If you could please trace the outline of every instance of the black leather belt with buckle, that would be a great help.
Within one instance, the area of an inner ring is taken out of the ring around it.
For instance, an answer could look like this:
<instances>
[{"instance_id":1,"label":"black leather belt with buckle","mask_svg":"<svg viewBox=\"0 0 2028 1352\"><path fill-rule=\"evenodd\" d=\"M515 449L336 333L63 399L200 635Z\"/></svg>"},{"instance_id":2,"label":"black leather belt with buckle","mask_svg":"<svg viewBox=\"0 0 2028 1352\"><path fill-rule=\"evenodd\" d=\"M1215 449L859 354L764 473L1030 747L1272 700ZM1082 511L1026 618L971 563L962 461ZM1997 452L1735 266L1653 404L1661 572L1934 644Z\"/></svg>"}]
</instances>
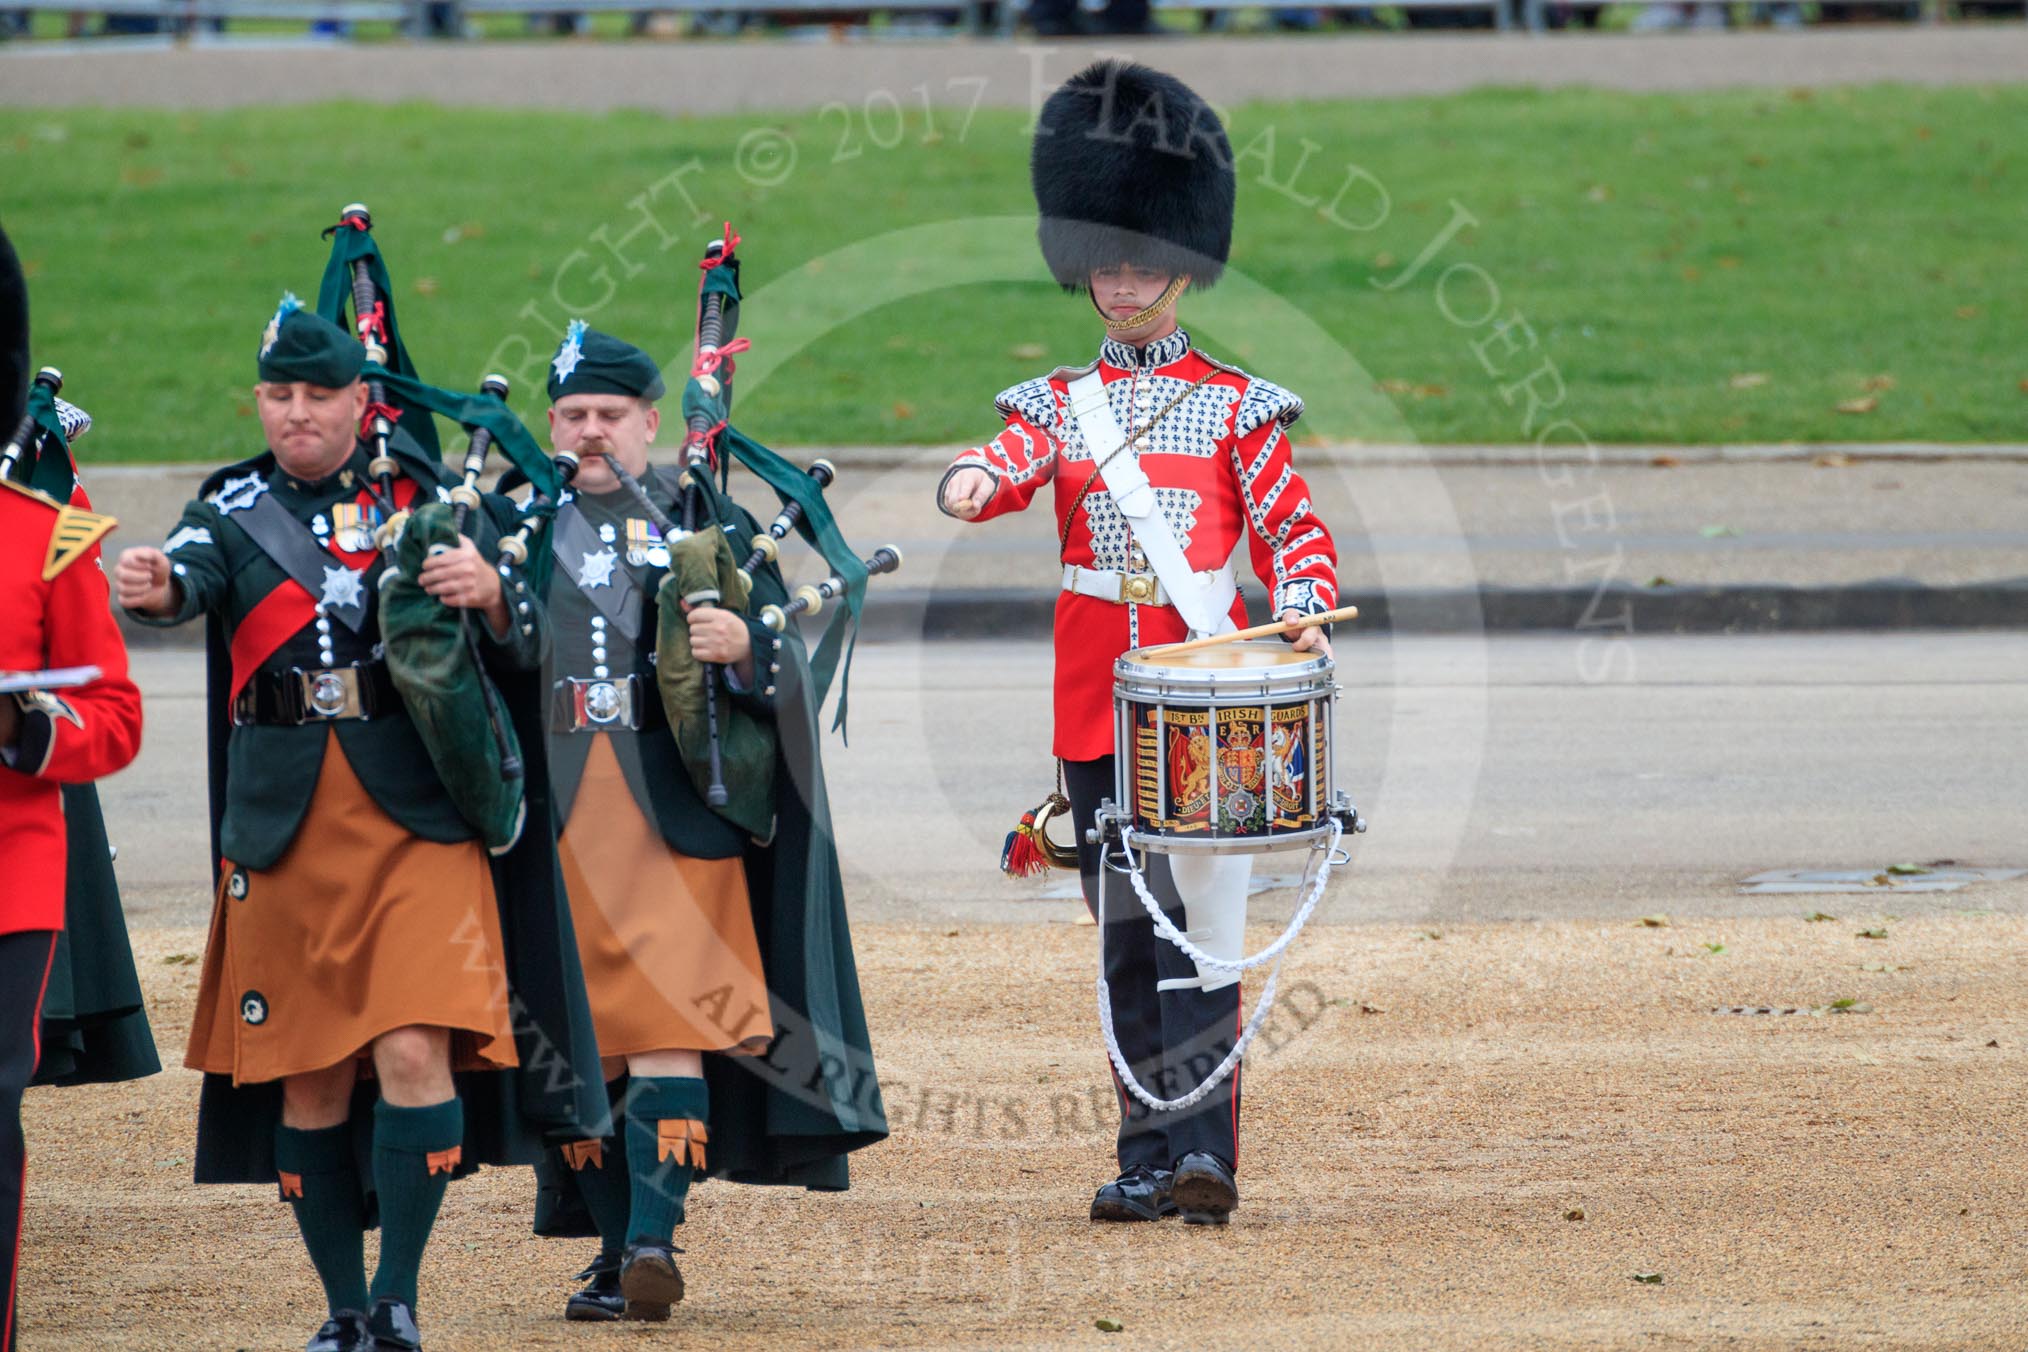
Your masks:
<instances>
[{"instance_id":1,"label":"black leather belt with buckle","mask_svg":"<svg viewBox=\"0 0 2028 1352\"><path fill-rule=\"evenodd\" d=\"M291 668L281 672L257 672L232 702L232 721L235 726L258 725L298 726L309 723L351 719L365 720L384 715L400 707L398 694L385 661L373 661L332 669Z\"/></svg>"},{"instance_id":2,"label":"black leather belt with buckle","mask_svg":"<svg viewBox=\"0 0 2028 1352\"><path fill-rule=\"evenodd\" d=\"M555 682L551 722L552 729L559 732L639 731L665 724L658 691L635 674L614 678L562 678Z\"/></svg>"}]
</instances>

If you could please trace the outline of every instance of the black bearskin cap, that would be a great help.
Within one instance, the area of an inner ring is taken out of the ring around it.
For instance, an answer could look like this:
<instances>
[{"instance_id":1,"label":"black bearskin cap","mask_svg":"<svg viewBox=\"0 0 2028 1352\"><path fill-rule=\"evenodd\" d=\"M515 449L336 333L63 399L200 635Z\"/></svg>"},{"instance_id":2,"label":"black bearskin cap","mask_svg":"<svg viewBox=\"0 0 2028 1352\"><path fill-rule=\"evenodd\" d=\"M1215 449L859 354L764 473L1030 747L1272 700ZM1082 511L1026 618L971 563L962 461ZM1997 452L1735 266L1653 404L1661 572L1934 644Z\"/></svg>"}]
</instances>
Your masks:
<instances>
[{"instance_id":1,"label":"black bearskin cap","mask_svg":"<svg viewBox=\"0 0 2028 1352\"><path fill-rule=\"evenodd\" d=\"M29 346L28 305L24 273L13 248L4 231L0 228L0 433L11 436L24 413L29 382Z\"/></svg>"},{"instance_id":2,"label":"black bearskin cap","mask_svg":"<svg viewBox=\"0 0 2028 1352\"><path fill-rule=\"evenodd\" d=\"M1236 190L1233 154L1226 133L1211 107L1178 79L1137 64L1109 60L1096 63L1068 80L1043 104L1031 153L1031 178L1040 216L1038 235L1043 255L1056 281L1068 291L1087 288L1092 270L1125 264L1191 277L1196 288L1216 283L1229 256Z\"/></svg>"}]
</instances>

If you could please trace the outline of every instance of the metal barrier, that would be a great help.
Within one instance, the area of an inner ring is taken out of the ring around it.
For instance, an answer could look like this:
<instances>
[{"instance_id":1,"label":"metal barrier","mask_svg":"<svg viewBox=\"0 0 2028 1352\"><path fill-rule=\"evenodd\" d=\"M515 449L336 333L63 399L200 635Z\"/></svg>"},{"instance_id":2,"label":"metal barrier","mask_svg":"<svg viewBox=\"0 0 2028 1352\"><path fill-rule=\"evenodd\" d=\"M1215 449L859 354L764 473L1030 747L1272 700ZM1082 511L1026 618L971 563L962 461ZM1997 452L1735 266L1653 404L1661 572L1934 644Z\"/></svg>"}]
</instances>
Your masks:
<instances>
[{"instance_id":1,"label":"metal barrier","mask_svg":"<svg viewBox=\"0 0 2028 1352\"><path fill-rule=\"evenodd\" d=\"M765 14L818 15L862 12L958 13L964 31L975 36L985 31L985 0L811 0L41 0L19 5L0 0L0 13L102 14L157 21L166 32L187 34L201 24L243 19L298 21L309 24L393 23L411 37L460 33L464 16L481 14L574 15L598 13ZM1490 11L1497 30L1509 31L1519 23L1531 32L1545 32L1550 9L1598 9L1613 4L1679 4L1685 0L1379 0L1365 8ZM1208 12L1275 7L1274 0L1150 0L1154 10ZM996 29L1001 36L1013 36L1030 0L998 0ZM1906 0L1910 17L1937 24L1948 19L1949 0Z\"/></svg>"},{"instance_id":2,"label":"metal barrier","mask_svg":"<svg viewBox=\"0 0 2028 1352\"><path fill-rule=\"evenodd\" d=\"M463 13L542 14L607 12L717 14L744 12L822 14L865 10L877 12L954 12L962 15L962 25L969 34L982 33L984 0L880 0L858 5L845 0L719 0L586 0L577 4L555 0L458 0L457 9Z\"/></svg>"},{"instance_id":3,"label":"metal barrier","mask_svg":"<svg viewBox=\"0 0 2028 1352\"><path fill-rule=\"evenodd\" d=\"M1513 16L1508 0L1372 0L1367 5L1349 6L1341 4L1306 5L1293 2L1279 6L1271 0L1150 0L1152 10L1203 12L1272 8L1356 8L1483 10L1491 11L1496 29L1506 31L1512 27ZM1020 16L1028 10L1027 0L1001 0L997 27L1001 36L1011 36L1016 32ZM1514 0L1515 4L1539 4L1541 0ZM1599 4L1612 3L1616 0L1595 0Z\"/></svg>"}]
</instances>

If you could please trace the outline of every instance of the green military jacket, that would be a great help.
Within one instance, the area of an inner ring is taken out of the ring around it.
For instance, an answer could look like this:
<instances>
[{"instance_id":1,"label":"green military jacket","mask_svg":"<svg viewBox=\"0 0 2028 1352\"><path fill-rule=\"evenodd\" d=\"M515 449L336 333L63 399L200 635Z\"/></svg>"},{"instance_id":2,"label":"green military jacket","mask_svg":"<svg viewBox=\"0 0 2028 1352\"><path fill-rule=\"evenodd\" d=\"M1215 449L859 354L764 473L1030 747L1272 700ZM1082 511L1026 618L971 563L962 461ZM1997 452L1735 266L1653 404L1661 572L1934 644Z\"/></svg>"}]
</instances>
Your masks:
<instances>
[{"instance_id":1,"label":"green military jacket","mask_svg":"<svg viewBox=\"0 0 2028 1352\"><path fill-rule=\"evenodd\" d=\"M639 732L617 723L605 727L636 803L671 847L692 858L715 859L739 856L748 843L747 833L706 807L681 760L676 742L659 712L653 650L659 617L656 593L668 566L668 554L646 513L625 489L571 495L550 532L555 554L546 599L554 639L545 673L552 693L550 765L559 829L568 821L593 734L569 731L570 679L595 683L634 679L634 695L647 714ZM770 564L757 572L747 618L754 660L754 680L743 689L728 668L721 691L758 718L774 719L782 639L754 617L761 605L784 599L778 572ZM641 479L651 498L668 516L680 519L681 473L657 467ZM736 559L744 562L758 529L752 517L734 506L726 531Z\"/></svg>"},{"instance_id":2,"label":"green military jacket","mask_svg":"<svg viewBox=\"0 0 2028 1352\"><path fill-rule=\"evenodd\" d=\"M144 625L173 626L203 615L219 624L239 668L243 644L277 612L260 610L290 576L240 525L259 498L268 497L306 527L320 544L352 529L359 521L368 455L360 448L349 463L324 481L300 482L280 468L271 452L226 468L209 478L166 542L175 584L176 610L163 617L129 613ZM224 856L252 869L270 867L285 853L308 809L329 734L320 720L297 726L234 726L227 747L227 787L217 847ZM396 702L370 719L346 718L332 723L348 761L375 802L401 827L426 840L455 843L475 834L451 801L407 712ZM376 555L359 577L365 617L357 629L333 621L328 607L285 638L257 666L264 674L338 667L382 657L376 613L382 561ZM519 671L541 666L549 632L540 602L518 574L505 580L513 621L506 636L495 636L483 620L476 626L490 663ZM398 430L391 448L420 495L442 496L457 481ZM478 548L495 560L500 535L515 522L516 506L504 497L488 496L475 516ZM353 585L340 576L341 592Z\"/></svg>"}]
</instances>

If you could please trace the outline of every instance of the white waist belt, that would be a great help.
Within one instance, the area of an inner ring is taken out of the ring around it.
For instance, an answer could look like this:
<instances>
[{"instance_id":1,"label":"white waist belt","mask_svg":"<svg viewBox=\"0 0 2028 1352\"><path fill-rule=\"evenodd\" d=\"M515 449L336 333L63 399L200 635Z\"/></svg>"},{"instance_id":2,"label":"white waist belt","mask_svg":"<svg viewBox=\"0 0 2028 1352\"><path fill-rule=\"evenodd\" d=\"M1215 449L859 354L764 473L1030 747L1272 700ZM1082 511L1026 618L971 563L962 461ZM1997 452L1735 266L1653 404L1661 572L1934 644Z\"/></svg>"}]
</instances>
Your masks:
<instances>
[{"instance_id":1,"label":"white waist belt","mask_svg":"<svg viewBox=\"0 0 2028 1352\"><path fill-rule=\"evenodd\" d=\"M1068 563L1063 568L1061 590L1118 604L1172 605L1167 590L1152 572L1126 572L1092 569ZM1218 587L1229 569L1201 571L1193 575L1202 586L1209 589Z\"/></svg>"}]
</instances>

